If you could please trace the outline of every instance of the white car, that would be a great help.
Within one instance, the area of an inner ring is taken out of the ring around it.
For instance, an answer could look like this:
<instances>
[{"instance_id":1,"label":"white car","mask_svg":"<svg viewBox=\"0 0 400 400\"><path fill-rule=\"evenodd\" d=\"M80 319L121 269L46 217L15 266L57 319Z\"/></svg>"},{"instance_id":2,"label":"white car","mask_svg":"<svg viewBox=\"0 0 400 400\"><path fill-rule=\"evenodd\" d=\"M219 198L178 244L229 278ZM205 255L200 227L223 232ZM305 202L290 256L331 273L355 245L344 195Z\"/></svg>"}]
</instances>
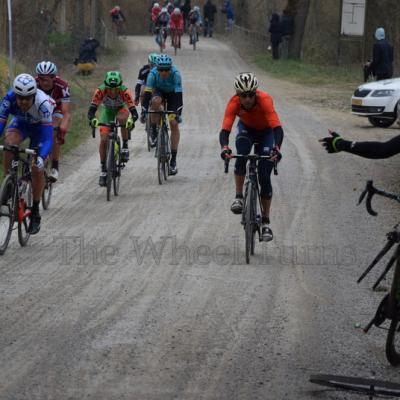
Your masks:
<instances>
[{"instance_id":1,"label":"white car","mask_svg":"<svg viewBox=\"0 0 400 400\"><path fill-rule=\"evenodd\" d=\"M396 120L400 97L400 78L383 80L371 82L361 85L354 93L351 99L352 113L356 115L367 117L371 124L378 127L390 127Z\"/></svg>"}]
</instances>

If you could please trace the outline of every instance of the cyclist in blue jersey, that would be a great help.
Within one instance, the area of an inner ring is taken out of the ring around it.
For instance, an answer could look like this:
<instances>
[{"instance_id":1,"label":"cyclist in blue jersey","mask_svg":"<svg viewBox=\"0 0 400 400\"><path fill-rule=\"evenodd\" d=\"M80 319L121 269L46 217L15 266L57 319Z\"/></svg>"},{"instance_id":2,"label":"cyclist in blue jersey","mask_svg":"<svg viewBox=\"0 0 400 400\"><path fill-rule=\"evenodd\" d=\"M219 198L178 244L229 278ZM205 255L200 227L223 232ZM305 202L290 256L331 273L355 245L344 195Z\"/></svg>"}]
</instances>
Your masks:
<instances>
[{"instance_id":1,"label":"cyclist in blue jersey","mask_svg":"<svg viewBox=\"0 0 400 400\"><path fill-rule=\"evenodd\" d=\"M6 131L5 138L6 145L18 145L25 139L29 137L31 141L30 148L38 148L38 154L32 166L32 181L33 201L31 221L29 228L31 234L39 233L41 220L39 209L39 205L45 182L44 173L44 167L45 161L51 152L53 144L53 134L52 115L56 104L53 99L37 88L36 80L30 75L26 74L20 74L15 79L13 83L13 89L9 91L0 103L0 136L2 135L10 115L14 116ZM8 171L10 167L12 156L8 151L4 156L4 170Z\"/></svg>"},{"instance_id":2,"label":"cyclist in blue jersey","mask_svg":"<svg viewBox=\"0 0 400 400\"><path fill-rule=\"evenodd\" d=\"M147 78L142 105L144 112L148 110L151 99L151 111L159 111L163 110L164 103L166 103L166 109L175 113L168 115L171 131L171 159L169 169L170 176L177 174L177 168L176 159L180 136L179 124L181 121L181 115L183 107L182 81L180 72L172 64L172 60L170 56L165 54L160 54L156 61L157 66L151 70ZM159 115L151 114L151 135L153 148L155 145L160 119Z\"/></svg>"},{"instance_id":3,"label":"cyclist in blue jersey","mask_svg":"<svg viewBox=\"0 0 400 400\"><path fill-rule=\"evenodd\" d=\"M32 184L33 200L31 224L30 223L29 230L32 235L39 232L40 228L40 222L39 205L44 186L44 164L50 153L53 146L53 124L52 115L56 104L52 98L37 88L35 79L31 75L25 74L21 74L16 77L13 84L13 89L8 92L2 100L0 104L0 136L2 135L9 116L13 115L14 117L8 126L5 138L5 143L9 145L18 145L24 140L29 137L31 140L30 148L38 148L38 153L36 159L32 165ZM12 156L8 151L4 156L4 170L8 171L10 167Z\"/></svg>"}]
</instances>

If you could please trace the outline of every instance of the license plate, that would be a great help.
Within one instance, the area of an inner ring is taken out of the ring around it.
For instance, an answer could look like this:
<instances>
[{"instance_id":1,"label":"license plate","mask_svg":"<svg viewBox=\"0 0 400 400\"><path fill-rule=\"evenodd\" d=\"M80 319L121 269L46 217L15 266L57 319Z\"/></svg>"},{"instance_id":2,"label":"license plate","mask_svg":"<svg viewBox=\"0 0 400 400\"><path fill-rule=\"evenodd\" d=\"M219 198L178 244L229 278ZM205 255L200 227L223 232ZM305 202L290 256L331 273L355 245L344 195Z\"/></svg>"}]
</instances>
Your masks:
<instances>
[{"instance_id":1,"label":"license plate","mask_svg":"<svg viewBox=\"0 0 400 400\"><path fill-rule=\"evenodd\" d=\"M360 99L352 99L352 105L361 106L362 106L362 100Z\"/></svg>"}]
</instances>

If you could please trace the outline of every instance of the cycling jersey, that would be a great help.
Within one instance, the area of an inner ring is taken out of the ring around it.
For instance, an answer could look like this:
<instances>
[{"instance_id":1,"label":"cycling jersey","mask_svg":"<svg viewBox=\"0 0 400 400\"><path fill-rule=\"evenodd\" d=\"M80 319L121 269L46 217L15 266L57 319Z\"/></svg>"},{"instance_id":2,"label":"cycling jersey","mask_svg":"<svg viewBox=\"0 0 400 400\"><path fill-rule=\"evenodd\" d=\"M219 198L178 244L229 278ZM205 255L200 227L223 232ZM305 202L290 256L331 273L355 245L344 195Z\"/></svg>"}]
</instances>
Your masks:
<instances>
[{"instance_id":1,"label":"cycling jersey","mask_svg":"<svg viewBox=\"0 0 400 400\"><path fill-rule=\"evenodd\" d=\"M158 17L161 11L161 8L153 7L151 11L151 19L153 23L156 23Z\"/></svg>"},{"instance_id":2,"label":"cycling jersey","mask_svg":"<svg viewBox=\"0 0 400 400\"><path fill-rule=\"evenodd\" d=\"M372 159L379 159L388 158L392 156L400 153L400 135L398 135L386 142L378 142L374 141L366 142L353 142L345 140L340 140L336 142L336 147L339 151L343 151L358 155L359 156Z\"/></svg>"},{"instance_id":3,"label":"cycling jersey","mask_svg":"<svg viewBox=\"0 0 400 400\"><path fill-rule=\"evenodd\" d=\"M199 12L195 11L191 10L188 16L188 19L190 24L200 24L201 22L201 16Z\"/></svg>"},{"instance_id":4,"label":"cycling jersey","mask_svg":"<svg viewBox=\"0 0 400 400\"><path fill-rule=\"evenodd\" d=\"M21 134L23 139L29 136L34 143L38 144L39 148L39 156L44 159L50 154L53 142L53 135L52 116L55 105L54 100L38 88L32 107L26 112L21 111L17 104L15 93L12 90L7 93L0 104L0 136L2 135L8 119L9 115L13 115L14 117L8 129L17 129Z\"/></svg>"},{"instance_id":5,"label":"cycling jersey","mask_svg":"<svg viewBox=\"0 0 400 400\"><path fill-rule=\"evenodd\" d=\"M167 79L161 79L160 75L157 68L153 68L150 72L147 78L145 92L152 92L155 88L163 92L168 93L174 92L177 93L182 93L182 82L180 73L176 67L172 66L171 71Z\"/></svg>"},{"instance_id":6,"label":"cycling jersey","mask_svg":"<svg viewBox=\"0 0 400 400\"><path fill-rule=\"evenodd\" d=\"M151 70L151 66L149 64L145 64L140 70L138 76L137 83L135 87L135 100L139 101L140 95L141 87L146 84L146 81L150 71Z\"/></svg>"},{"instance_id":7,"label":"cycling jersey","mask_svg":"<svg viewBox=\"0 0 400 400\"><path fill-rule=\"evenodd\" d=\"M184 26L184 22L183 15L181 14L177 15L173 14L171 15L170 24L170 28L171 30L176 29L179 31L183 32Z\"/></svg>"},{"instance_id":8,"label":"cycling jersey","mask_svg":"<svg viewBox=\"0 0 400 400\"><path fill-rule=\"evenodd\" d=\"M160 13L157 18L155 24L158 27L162 27L160 26L167 27L168 27L170 19L170 17L168 13L167 12L165 13Z\"/></svg>"},{"instance_id":9,"label":"cycling jersey","mask_svg":"<svg viewBox=\"0 0 400 400\"><path fill-rule=\"evenodd\" d=\"M118 109L127 106L130 110L135 107L134 100L131 91L127 87L123 85L116 89L107 87L103 84L98 87L93 95L91 103L97 107L101 104L107 108L114 109Z\"/></svg>"},{"instance_id":10,"label":"cycling jersey","mask_svg":"<svg viewBox=\"0 0 400 400\"><path fill-rule=\"evenodd\" d=\"M257 89L256 94L256 105L249 110L246 110L241 107L240 100L238 95L233 96L230 100L226 108L222 126L222 130L229 132L231 131L233 124L237 116L238 116L245 126L255 130L260 131L270 128L274 129L282 125L274 108L272 97L268 94Z\"/></svg>"},{"instance_id":11,"label":"cycling jersey","mask_svg":"<svg viewBox=\"0 0 400 400\"><path fill-rule=\"evenodd\" d=\"M58 76L56 76L53 82L53 88L48 91L41 90L45 92L48 96L53 98L56 103L56 106L53 113L62 113L62 109L61 107L62 103L70 103L70 93L68 83L63 80ZM38 88L40 88L40 80L36 76L36 81L38 85Z\"/></svg>"}]
</instances>

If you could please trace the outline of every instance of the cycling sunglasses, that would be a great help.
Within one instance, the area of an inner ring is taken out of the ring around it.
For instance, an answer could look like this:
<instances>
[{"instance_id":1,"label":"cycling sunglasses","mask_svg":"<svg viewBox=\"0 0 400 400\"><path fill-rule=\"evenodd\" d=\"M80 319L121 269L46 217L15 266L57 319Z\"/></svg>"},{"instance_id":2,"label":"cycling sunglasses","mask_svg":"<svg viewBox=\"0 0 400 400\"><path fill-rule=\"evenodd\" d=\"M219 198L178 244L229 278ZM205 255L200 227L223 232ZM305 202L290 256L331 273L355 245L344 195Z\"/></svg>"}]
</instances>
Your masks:
<instances>
[{"instance_id":1,"label":"cycling sunglasses","mask_svg":"<svg viewBox=\"0 0 400 400\"><path fill-rule=\"evenodd\" d=\"M156 69L160 72L167 72L171 71L171 68L170 67L166 68L159 67Z\"/></svg>"},{"instance_id":2,"label":"cycling sunglasses","mask_svg":"<svg viewBox=\"0 0 400 400\"><path fill-rule=\"evenodd\" d=\"M53 74L49 75L40 75L39 73L38 78L41 79L45 79L49 77L49 78L53 78L52 79L56 77L57 76Z\"/></svg>"},{"instance_id":3,"label":"cycling sunglasses","mask_svg":"<svg viewBox=\"0 0 400 400\"><path fill-rule=\"evenodd\" d=\"M244 98L253 98L256 94L256 92L244 92L246 93L241 93L240 92L239 97Z\"/></svg>"}]
</instances>

